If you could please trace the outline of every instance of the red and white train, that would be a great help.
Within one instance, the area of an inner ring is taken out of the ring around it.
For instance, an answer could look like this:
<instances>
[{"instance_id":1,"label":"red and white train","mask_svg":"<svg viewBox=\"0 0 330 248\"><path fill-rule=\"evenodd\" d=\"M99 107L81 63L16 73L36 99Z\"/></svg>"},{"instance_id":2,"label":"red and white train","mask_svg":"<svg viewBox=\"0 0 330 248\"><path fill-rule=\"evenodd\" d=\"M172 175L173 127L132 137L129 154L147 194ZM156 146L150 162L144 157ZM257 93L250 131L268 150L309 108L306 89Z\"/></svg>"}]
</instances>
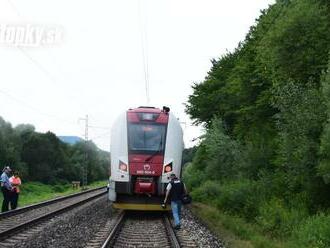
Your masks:
<instances>
[{"instance_id":1,"label":"red and white train","mask_svg":"<svg viewBox=\"0 0 330 248\"><path fill-rule=\"evenodd\" d=\"M164 197L166 186L169 182L169 177L172 172L179 176L181 175L181 166L182 152L184 147L183 142L183 133L179 122L175 116L171 113L169 108L164 106L162 110L154 107L139 107L134 109L130 109L118 117L113 126L111 133L111 174L109 184L109 198L115 208L141 210L163 210L160 205Z\"/></svg>"}]
</instances>

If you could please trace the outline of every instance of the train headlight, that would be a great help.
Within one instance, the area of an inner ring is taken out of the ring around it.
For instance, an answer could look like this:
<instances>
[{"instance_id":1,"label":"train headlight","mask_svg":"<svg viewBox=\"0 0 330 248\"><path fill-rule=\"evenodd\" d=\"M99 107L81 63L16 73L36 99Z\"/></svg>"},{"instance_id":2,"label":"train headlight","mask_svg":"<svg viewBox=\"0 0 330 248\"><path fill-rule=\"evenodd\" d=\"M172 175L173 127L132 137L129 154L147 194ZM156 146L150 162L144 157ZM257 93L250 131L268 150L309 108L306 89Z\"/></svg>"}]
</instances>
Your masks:
<instances>
[{"instance_id":1,"label":"train headlight","mask_svg":"<svg viewBox=\"0 0 330 248\"><path fill-rule=\"evenodd\" d=\"M119 169L123 171L127 172L127 166L124 162L120 161L119 164Z\"/></svg>"},{"instance_id":2,"label":"train headlight","mask_svg":"<svg viewBox=\"0 0 330 248\"><path fill-rule=\"evenodd\" d=\"M172 163L169 164L164 167L164 173L167 173L172 171Z\"/></svg>"}]
</instances>

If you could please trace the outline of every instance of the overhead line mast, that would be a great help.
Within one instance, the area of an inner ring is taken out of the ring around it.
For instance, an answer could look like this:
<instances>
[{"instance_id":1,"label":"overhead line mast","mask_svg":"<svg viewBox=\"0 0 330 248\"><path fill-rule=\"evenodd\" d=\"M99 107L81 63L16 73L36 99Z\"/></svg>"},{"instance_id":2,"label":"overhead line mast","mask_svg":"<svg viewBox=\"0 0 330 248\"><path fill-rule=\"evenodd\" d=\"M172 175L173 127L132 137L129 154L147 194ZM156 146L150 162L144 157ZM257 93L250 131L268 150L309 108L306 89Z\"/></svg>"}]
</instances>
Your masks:
<instances>
[{"instance_id":1,"label":"overhead line mast","mask_svg":"<svg viewBox=\"0 0 330 248\"><path fill-rule=\"evenodd\" d=\"M79 118L79 120L81 120L85 121L85 154L83 167L82 184L83 189L85 189L87 188L87 184L88 180L87 181L88 169L88 126L88 116L87 114L85 118Z\"/></svg>"}]
</instances>

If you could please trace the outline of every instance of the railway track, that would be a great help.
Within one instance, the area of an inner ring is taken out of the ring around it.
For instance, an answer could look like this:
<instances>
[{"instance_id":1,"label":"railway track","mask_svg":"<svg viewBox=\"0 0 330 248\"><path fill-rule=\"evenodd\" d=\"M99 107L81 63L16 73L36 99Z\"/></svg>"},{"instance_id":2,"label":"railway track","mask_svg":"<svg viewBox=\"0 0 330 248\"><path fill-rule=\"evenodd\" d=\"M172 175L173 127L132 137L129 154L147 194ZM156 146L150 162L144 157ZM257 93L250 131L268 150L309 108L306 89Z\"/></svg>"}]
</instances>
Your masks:
<instances>
[{"instance_id":1,"label":"railway track","mask_svg":"<svg viewBox=\"0 0 330 248\"><path fill-rule=\"evenodd\" d=\"M190 239L188 234L181 230L179 231L173 230L172 225L167 213L133 212L121 211L116 217L108 219L104 226L104 222L101 227L84 247L92 248L121 247L172 247L177 248L182 247L197 247L194 241ZM53 218L78 207L85 204L93 204L94 201L105 195L106 191L105 187L100 188L52 200L0 214L0 247L16 247L23 240L28 240L37 233L39 233Z\"/></svg>"},{"instance_id":2,"label":"railway track","mask_svg":"<svg viewBox=\"0 0 330 248\"><path fill-rule=\"evenodd\" d=\"M11 237L18 232L22 233L23 231L28 229L31 230L39 223L47 221L53 217L77 207L83 204L93 200L106 194L106 187L102 187L100 188L94 189L63 197L33 205L0 214L0 236L1 246L6 247L6 243L8 243L8 247L12 242Z\"/></svg>"},{"instance_id":3,"label":"railway track","mask_svg":"<svg viewBox=\"0 0 330 248\"><path fill-rule=\"evenodd\" d=\"M95 235L94 239L89 242L86 247L91 248L102 248L113 247L117 248L132 247L160 247L166 248L197 247L194 241L189 238L183 231L174 231L171 222L166 213L154 213L132 212L126 212L122 211L115 220L109 220L105 227Z\"/></svg>"}]
</instances>

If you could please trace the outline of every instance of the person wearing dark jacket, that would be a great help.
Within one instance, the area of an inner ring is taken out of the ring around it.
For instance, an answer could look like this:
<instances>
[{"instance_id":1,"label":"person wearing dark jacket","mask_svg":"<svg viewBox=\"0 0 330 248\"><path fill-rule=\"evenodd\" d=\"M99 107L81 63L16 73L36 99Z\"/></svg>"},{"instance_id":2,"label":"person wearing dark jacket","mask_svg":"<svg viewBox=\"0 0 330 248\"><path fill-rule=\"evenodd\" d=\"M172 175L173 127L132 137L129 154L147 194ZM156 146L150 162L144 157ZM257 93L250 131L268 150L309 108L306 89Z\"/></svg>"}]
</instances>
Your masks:
<instances>
[{"instance_id":1,"label":"person wearing dark jacket","mask_svg":"<svg viewBox=\"0 0 330 248\"><path fill-rule=\"evenodd\" d=\"M9 203L11 199L12 186L9 180L9 177L11 170L9 166L7 166L3 169L3 173L1 175L1 190L3 194L2 212L8 211L9 209Z\"/></svg>"},{"instance_id":2,"label":"person wearing dark jacket","mask_svg":"<svg viewBox=\"0 0 330 248\"><path fill-rule=\"evenodd\" d=\"M166 189L166 193L164 201L164 206L167 202L168 198L170 198L171 202L171 207L174 220L175 227L173 228L177 229L180 229L180 219L182 202L181 200L183 196L187 193L186 188L183 182L181 182L179 178L177 178L175 174L171 174L170 177L171 180Z\"/></svg>"}]
</instances>

